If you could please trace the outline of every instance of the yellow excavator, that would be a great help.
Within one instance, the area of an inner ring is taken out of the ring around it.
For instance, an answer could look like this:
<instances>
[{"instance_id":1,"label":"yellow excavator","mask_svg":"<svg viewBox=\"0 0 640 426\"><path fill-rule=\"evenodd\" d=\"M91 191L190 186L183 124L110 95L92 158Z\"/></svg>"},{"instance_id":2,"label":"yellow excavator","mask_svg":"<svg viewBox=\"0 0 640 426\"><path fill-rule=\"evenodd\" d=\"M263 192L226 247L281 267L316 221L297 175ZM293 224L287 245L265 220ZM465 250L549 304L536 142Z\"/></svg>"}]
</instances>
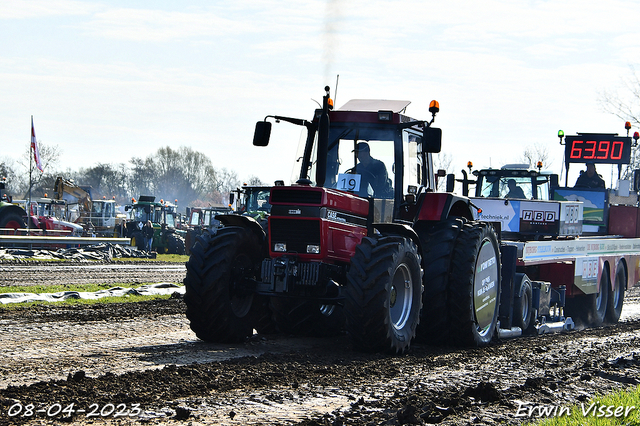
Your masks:
<instances>
[{"instance_id":1,"label":"yellow excavator","mask_svg":"<svg viewBox=\"0 0 640 426\"><path fill-rule=\"evenodd\" d=\"M99 200L93 199L90 186L81 186L70 180L59 177L55 181L54 195L55 199L62 200L66 200L69 205L77 204L77 215L73 221L83 226L87 235L93 235L107 237L117 237L121 236L124 222L127 216L117 210L115 200L110 200L104 199Z\"/></svg>"}]
</instances>

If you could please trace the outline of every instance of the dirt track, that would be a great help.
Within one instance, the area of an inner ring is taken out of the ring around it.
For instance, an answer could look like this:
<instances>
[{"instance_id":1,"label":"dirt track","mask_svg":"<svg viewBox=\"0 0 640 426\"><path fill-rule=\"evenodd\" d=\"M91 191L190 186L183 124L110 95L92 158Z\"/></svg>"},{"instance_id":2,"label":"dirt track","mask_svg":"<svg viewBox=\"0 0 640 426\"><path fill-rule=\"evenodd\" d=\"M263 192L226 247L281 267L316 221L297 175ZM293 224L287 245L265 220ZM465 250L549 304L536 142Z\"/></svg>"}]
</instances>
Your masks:
<instances>
[{"instance_id":1,"label":"dirt track","mask_svg":"<svg viewBox=\"0 0 640 426\"><path fill-rule=\"evenodd\" d=\"M181 298L135 304L98 305L91 307L60 307L44 306L29 310L0 311L0 322L3 332L0 338L0 424L63 422L65 413L56 411L71 407L76 411L66 424L106 423L121 424L145 422L239 425L254 424L350 425L409 424L515 424L535 419L541 408L570 407L595 394L640 383L640 308L637 289L628 293L622 322L615 327L502 341L483 349L465 350L414 345L407 356L395 357L352 352L346 335L331 339L306 339L279 335L253 338L240 345L208 344L198 341L189 329ZM531 418L517 414L526 414L533 409Z\"/></svg>"}]
</instances>

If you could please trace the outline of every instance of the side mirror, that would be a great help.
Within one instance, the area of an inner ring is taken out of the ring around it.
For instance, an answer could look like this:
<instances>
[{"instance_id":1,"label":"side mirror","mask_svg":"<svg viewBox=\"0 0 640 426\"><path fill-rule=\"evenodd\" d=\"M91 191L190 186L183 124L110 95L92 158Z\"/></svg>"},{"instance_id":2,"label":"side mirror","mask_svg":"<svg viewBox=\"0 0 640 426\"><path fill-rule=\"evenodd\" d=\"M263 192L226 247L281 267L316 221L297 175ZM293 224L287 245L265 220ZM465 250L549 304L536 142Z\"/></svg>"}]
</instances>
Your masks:
<instances>
[{"instance_id":1,"label":"side mirror","mask_svg":"<svg viewBox=\"0 0 640 426\"><path fill-rule=\"evenodd\" d=\"M230 193L229 198L229 205L233 205L235 197L235 194L234 193Z\"/></svg>"},{"instance_id":2,"label":"side mirror","mask_svg":"<svg viewBox=\"0 0 640 426\"><path fill-rule=\"evenodd\" d=\"M253 142L253 146L267 146L269 142L272 123L265 121L261 121L256 123Z\"/></svg>"},{"instance_id":3,"label":"side mirror","mask_svg":"<svg viewBox=\"0 0 640 426\"><path fill-rule=\"evenodd\" d=\"M439 153L441 150L442 130L440 128L426 127L424 130L422 142L422 151L429 153Z\"/></svg>"},{"instance_id":4,"label":"side mirror","mask_svg":"<svg viewBox=\"0 0 640 426\"><path fill-rule=\"evenodd\" d=\"M454 191L455 183L455 175L453 174L447 174L446 179L446 187L445 191L450 193Z\"/></svg>"}]
</instances>

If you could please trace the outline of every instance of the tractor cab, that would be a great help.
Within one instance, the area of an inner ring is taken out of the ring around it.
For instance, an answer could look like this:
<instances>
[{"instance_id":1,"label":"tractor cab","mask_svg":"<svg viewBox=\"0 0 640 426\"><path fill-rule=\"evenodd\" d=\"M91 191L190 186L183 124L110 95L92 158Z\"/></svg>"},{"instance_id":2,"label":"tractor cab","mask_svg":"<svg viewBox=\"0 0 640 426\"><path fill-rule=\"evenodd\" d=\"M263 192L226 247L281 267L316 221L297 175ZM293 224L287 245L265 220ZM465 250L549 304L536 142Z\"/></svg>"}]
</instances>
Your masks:
<instances>
[{"instance_id":1,"label":"tractor cab","mask_svg":"<svg viewBox=\"0 0 640 426\"><path fill-rule=\"evenodd\" d=\"M302 139L296 155L298 173L291 180L297 185L320 187L343 192L374 201L374 223L391 223L402 218L407 203L415 203L417 193L432 192L436 190L435 173L431 169L433 153L440 151L442 130L430 127L439 109L437 101L432 101L429 110L432 114L431 122L416 120L404 115L409 101L355 99L334 111L327 91L324 101L326 106L323 110L316 110L312 121L276 116L272 116L278 121L285 121L306 127L306 135ZM265 146L268 142L271 124L265 120L256 126L254 145ZM280 190L277 185L271 193Z\"/></svg>"},{"instance_id":2,"label":"tractor cab","mask_svg":"<svg viewBox=\"0 0 640 426\"><path fill-rule=\"evenodd\" d=\"M266 218L271 209L269 201L271 186L253 185L244 185L241 187L230 193L229 205L232 206L234 212L238 214L248 215L254 217Z\"/></svg>"},{"instance_id":3,"label":"tractor cab","mask_svg":"<svg viewBox=\"0 0 640 426\"><path fill-rule=\"evenodd\" d=\"M532 200L550 200L550 186L557 186L557 175L541 172L542 163L538 162L538 170L530 170L528 164L508 164L499 169L488 169L476 170L471 173L476 177L475 197L496 198L512 198ZM474 181L467 181L462 184L472 183Z\"/></svg>"},{"instance_id":4,"label":"tractor cab","mask_svg":"<svg viewBox=\"0 0 640 426\"><path fill-rule=\"evenodd\" d=\"M139 200L132 199L132 204L125 206L125 211L129 211L129 219L126 226L126 236L132 239L132 245L136 246L140 249L144 248L144 237L142 231L145 224L150 221L154 227L153 248L158 252L172 254L185 254L185 248L184 237L186 232L176 228L178 214L176 205L164 201L156 202L154 196L141 195Z\"/></svg>"}]
</instances>

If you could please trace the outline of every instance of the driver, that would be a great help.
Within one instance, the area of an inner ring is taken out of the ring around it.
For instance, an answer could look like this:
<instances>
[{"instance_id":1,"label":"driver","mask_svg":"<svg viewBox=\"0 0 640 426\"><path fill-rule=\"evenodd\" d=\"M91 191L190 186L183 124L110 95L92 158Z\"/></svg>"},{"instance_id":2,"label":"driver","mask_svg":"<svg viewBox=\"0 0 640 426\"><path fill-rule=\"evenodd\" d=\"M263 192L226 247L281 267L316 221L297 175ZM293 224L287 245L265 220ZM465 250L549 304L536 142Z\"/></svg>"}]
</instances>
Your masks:
<instances>
[{"instance_id":1,"label":"driver","mask_svg":"<svg viewBox=\"0 0 640 426\"><path fill-rule=\"evenodd\" d=\"M387 170L383 162L370 156L370 148L367 142L358 142L354 151L357 155L358 163L356 166L356 173L361 174L364 180L369 181L374 191L374 195L378 198L383 198L392 197L393 193L391 182L388 177Z\"/></svg>"}]
</instances>

